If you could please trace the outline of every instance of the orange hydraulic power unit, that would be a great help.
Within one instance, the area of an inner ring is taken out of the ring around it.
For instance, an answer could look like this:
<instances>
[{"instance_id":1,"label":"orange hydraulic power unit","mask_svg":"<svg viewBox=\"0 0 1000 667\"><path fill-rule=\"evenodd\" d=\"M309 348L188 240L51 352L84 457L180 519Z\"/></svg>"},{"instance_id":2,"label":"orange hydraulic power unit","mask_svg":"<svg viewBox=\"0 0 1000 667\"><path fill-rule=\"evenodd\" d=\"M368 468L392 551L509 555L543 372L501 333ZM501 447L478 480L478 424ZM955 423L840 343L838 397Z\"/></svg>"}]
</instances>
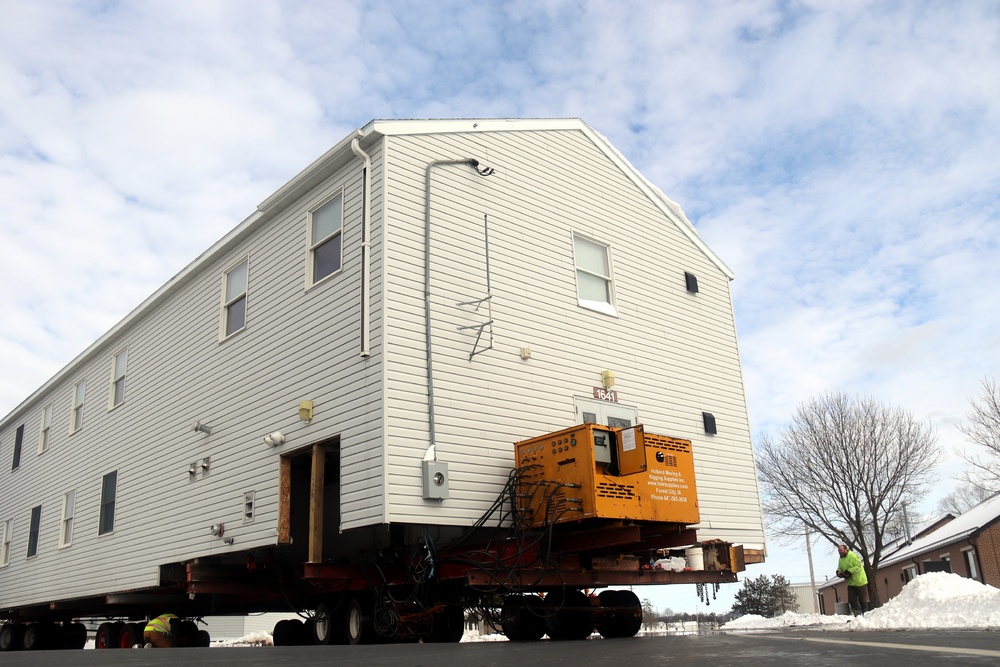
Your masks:
<instances>
[{"instance_id":1,"label":"orange hydraulic power unit","mask_svg":"<svg viewBox=\"0 0 1000 667\"><path fill-rule=\"evenodd\" d=\"M691 441L645 433L642 425L621 429L595 424L581 424L554 433L515 443L516 464L519 470L517 495L521 521L531 527L592 518L696 524L700 519L697 498Z\"/></svg>"}]
</instances>

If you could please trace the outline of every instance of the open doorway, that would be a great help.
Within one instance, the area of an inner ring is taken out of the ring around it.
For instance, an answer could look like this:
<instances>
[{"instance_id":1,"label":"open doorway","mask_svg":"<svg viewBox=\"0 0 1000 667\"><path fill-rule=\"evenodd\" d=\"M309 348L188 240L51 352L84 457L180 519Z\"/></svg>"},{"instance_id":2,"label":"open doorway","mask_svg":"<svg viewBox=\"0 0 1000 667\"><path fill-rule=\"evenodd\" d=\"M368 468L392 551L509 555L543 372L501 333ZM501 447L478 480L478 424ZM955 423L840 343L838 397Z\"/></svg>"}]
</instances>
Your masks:
<instances>
[{"instance_id":1,"label":"open doorway","mask_svg":"<svg viewBox=\"0 0 1000 667\"><path fill-rule=\"evenodd\" d=\"M332 555L340 525L340 456L339 437L282 456L280 462L278 543L286 546L286 553L297 562L321 562Z\"/></svg>"}]
</instances>

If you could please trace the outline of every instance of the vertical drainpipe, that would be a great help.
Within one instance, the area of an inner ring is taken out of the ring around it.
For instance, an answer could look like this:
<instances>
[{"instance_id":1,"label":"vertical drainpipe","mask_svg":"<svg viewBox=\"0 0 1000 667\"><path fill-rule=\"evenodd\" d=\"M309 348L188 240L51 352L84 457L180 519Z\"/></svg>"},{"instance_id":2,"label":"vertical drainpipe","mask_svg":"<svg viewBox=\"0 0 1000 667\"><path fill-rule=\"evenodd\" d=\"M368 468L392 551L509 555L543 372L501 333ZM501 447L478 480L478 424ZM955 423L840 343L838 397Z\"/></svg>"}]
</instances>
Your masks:
<instances>
[{"instance_id":1,"label":"vertical drainpipe","mask_svg":"<svg viewBox=\"0 0 1000 667\"><path fill-rule=\"evenodd\" d=\"M371 159L360 147L359 138L354 138L351 143L351 148L355 155L362 159L364 163L362 174L363 208L362 215L362 229L363 233L361 277L361 347L360 356L365 357L370 356L370 217L370 183Z\"/></svg>"}]
</instances>

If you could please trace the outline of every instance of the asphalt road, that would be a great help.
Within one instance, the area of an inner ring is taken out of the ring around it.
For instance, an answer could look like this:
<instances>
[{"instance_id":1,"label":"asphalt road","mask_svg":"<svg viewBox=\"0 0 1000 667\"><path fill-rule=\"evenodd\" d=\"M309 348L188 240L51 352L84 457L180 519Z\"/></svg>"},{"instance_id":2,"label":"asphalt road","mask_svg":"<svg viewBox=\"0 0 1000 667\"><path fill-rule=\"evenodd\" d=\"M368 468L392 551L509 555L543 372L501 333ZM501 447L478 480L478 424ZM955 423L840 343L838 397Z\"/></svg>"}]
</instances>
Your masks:
<instances>
[{"instance_id":1,"label":"asphalt road","mask_svg":"<svg viewBox=\"0 0 1000 667\"><path fill-rule=\"evenodd\" d=\"M550 667L554 665L628 667L663 665L773 667L795 666L812 667L881 667L904 664L908 667L927 667L943 665L1000 665L1000 632L924 631L844 633L832 632L784 631L753 633L723 633L706 635L564 642L543 641L530 643L491 642L460 644L419 644L351 647L333 646L140 650L25 652L0 654L0 665L76 666L155 665L204 665L212 667L260 667L354 665L397 667Z\"/></svg>"}]
</instances>

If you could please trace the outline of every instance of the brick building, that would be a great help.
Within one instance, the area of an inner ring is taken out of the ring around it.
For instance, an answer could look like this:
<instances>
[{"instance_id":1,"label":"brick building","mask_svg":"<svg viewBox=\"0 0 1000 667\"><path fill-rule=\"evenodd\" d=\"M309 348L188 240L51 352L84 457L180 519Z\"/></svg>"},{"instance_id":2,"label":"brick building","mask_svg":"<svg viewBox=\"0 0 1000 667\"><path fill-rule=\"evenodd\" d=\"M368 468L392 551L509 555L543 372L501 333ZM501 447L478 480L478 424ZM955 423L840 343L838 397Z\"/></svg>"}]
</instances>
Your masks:
<instances>
[{"instance_id":1,"label":"brick building","mask_svg":"<svg viewBox=\"0 0 1000 667\"><path fill-rule=\"evenodd\" d=\"M877 574L869 579L877 588L879 598L882 604L899 594L905 584L920 574L933 571L952 572L1000 589L1000 493L956 517L946 516L919 533L910 542L902 541L899 547L884 555ZM835 614L836 603L847 601L847 587L843 580L835 579L819 586L820 614Z\"/></svg>"}]
</instances>

